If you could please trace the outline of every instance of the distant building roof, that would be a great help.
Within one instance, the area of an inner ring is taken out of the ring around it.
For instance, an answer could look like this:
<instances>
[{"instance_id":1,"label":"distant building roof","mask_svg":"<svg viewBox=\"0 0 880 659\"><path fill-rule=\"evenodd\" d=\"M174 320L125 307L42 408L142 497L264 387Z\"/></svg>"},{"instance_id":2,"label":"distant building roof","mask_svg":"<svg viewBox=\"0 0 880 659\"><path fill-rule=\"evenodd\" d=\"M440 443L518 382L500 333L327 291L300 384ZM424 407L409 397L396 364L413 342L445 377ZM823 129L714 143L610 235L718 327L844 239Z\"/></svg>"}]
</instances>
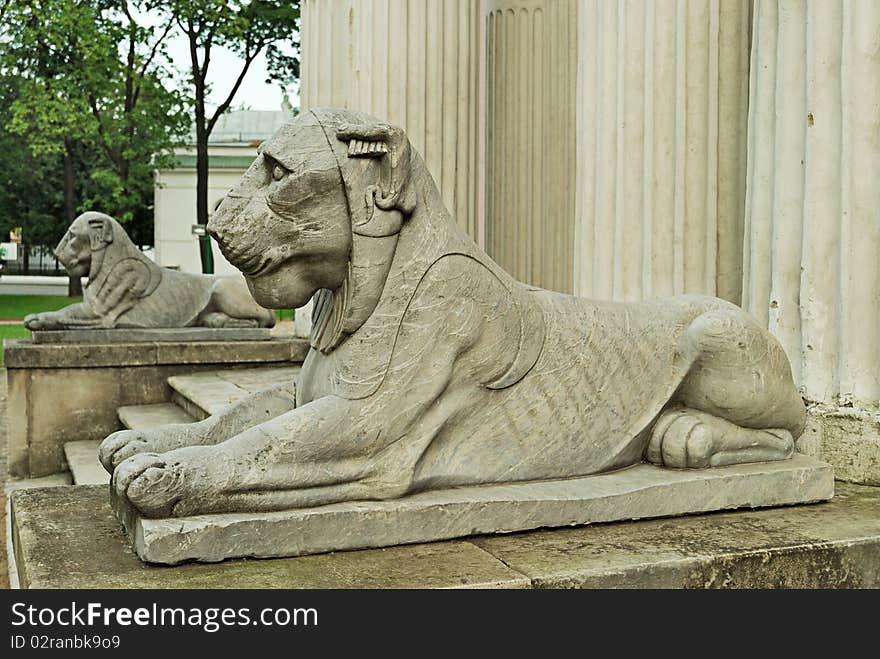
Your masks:
<instances>
[{"instance_id":1,"label":"distant building roof","mask_svg":"<svg viewBox=\"0 0 880 659\"><path fill-rule=\"evenodd\" d=\"M221 116L211 133L209 140L210 145L259 143L268 138L273 134L283 125L291 121L295 116L293 111L282 110L274 111L237 110L228 112ZM192 129L189 138L189 143L195 144L195 133Z\"/></svg>"}]
</instances>

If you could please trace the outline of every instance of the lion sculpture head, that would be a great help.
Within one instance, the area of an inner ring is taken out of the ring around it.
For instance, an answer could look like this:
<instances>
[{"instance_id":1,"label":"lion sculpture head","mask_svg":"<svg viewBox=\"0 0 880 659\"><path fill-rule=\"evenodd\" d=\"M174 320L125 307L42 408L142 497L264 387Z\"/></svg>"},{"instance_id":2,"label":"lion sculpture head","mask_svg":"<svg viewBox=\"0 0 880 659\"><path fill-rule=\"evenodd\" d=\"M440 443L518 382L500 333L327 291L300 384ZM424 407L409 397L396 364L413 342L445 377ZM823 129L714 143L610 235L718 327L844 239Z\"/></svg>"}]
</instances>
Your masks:
<instances>
[{"instance_id":1,"label":"lion sculpture head","mask_svg":"<svg viewBox=\"0 0 880 659\"><path fill-rule=\"evenodd\" d=\"M418 196L435 198L422 206L447 214L431 177L417 153L412 149L403 130L357 112L325 109L306 112L284 127L261 146L260 153L234 190L229 192L208 224L208 232L217 240L225 257L243 272L256 302L268 307L302 307L315 295L313 318L313 346L326 352L360 327L373 310L384 285L402 227L416 209Z\"/></svg>"}]
</instances>

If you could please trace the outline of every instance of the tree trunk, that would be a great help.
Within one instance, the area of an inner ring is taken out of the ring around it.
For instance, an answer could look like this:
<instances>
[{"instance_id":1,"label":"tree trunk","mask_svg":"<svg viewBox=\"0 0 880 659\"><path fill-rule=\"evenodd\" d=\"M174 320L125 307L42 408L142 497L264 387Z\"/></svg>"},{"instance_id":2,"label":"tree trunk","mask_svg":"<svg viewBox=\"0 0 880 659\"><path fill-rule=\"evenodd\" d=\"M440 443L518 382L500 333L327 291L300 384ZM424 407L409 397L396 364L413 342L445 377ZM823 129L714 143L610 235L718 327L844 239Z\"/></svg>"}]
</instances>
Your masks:
<instances>
[{"instance_id":1,"label":"tree trunk","mask_svg":"<svg viewBox=\"0 0 880 659\"><path fill-rule=\"evenodd\" d=\"M196 154L197 184L196 189L197 199L196 218L199 225L207 226L208 220L208 135L205 126L205 120L204 103L197 100L196 109ZM204 274L213 274L213 259L211 241L209 235L199 237L201 266Z\"/></svg>"},{"instance_id":2,"label":"tree trunk","mask_svg":"<svg viewBox=\"0 0 880 659\"><path fill-rule=\"evenodd\" d=\"M73 154L71 142L65 137L65 147L63 164L64 174L64 193L65 219L68 226L74 221L76 214L75 179ZM68 288L68 297L82 296L82 285L80 277L69 277Z\"/></svg>"}]
</instances>

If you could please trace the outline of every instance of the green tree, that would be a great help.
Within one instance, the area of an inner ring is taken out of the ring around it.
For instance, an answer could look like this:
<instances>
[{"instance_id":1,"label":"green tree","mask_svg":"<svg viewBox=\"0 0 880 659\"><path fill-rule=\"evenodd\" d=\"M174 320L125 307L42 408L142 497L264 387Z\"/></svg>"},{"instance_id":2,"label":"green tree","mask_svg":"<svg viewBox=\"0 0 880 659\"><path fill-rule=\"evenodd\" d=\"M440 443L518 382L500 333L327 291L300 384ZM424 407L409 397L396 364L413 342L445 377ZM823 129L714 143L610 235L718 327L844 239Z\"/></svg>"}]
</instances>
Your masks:
<instances>
[{"instance_id":1,"label":"green tree","mask_svg":"<svg viewBox=\"0 0 880 659\"><path fill-rule=\"evenodd\" d=\"M12 133L0 126L0 240L7 241L11 230L21 227L23 256L27 263L28 245L53 245L65 230L64 205L63 192L57 182L63 178L62 158L57 154L39 157L35 157L23 136ZM14 76L0 75L0 116L9 116L22 81Z\"/></svg>"},{"instance_id":2,"label":"green tree","mask_svg":"<svg viewBox=\"0 0 880 659\"><path fill-rule=\"evenodd\" d=\"M106 0L8 0L5 6L2 66L22 78L17 97L11 106L8 129L25 137L33 154L39 157L62 155L65 221L72 221L79 207L94 207L114 215L125 224L144 226L152 222L153 168L171 165L171 147L182 140L189 123L185 96L167 85L171 78L164 46L173 25L155 27L139 24L131 7L146 7L147 3ZM88 181L77 182L77 154L86 154ZM76 201L78 189L86 195L81 204ZM100 152L100 159L88 152L92 150Z\"/></svg>"},{"instance_id":3,"label":"green tree","mask_svg":"<svg viewBox=\"0 0 880 659\"><path fill-rule=\"evenodd\" d=\"M207 225L209 212L208 197L208 143L211 133L220 117L228 110L245 77L258 55L265 51L271 73L268 82L289 83L299 76L299 63L295 56L285 54L282 44L295 45L300 13L299 2L286 0L167 0L152 3L151 8L158 10L165 10L187 38L190 55L190 75L194 99L194 119L196 143L197 196L196 219L198 224ZM207 79L215 47L227 47L241 57L241 67L230 75L231 83L224 98L212 112L206 107L209 90ZM201 241L200 254L203 272L214 272L210 238L206 236Z\"/></svg>"}]
</instances>

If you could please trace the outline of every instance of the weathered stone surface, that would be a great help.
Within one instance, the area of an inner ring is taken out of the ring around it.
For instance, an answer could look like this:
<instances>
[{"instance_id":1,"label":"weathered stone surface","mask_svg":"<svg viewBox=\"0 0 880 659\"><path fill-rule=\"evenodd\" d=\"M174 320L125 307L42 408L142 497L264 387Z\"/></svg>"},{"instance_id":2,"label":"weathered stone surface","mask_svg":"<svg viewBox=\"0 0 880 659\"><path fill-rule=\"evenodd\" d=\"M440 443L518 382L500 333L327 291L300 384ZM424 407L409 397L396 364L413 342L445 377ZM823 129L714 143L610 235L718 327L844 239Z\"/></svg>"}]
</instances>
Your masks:
<instances>
[{"instance_id":1,"label":"weathered stone surface","mask_svg":"<svg viewBox=\"0 0 880 659\"><path fill-rule=\"evenodd\" d=\"M188 544L206 560L243 553L314 551L422 540L426 521L408 507L451 493L464 522L434 524L430 538L635 515L687 513L705 509L706 496L674 498L667 508L608 504L601 495L583 520L568 509L579 506L554 499L562 479L607 473L648 462L668 469L656 472L658 489L699 490L728 472L682 475L673 471L779 461L776 474L797 469L798 461L789 462L806 413L779 341L742 309L716 298L688 295L629 304L605 303L525 286L503 271L456 225L422 159L402 129L354 111L317 108L299 115L264 143L260 155L214 213L207 229L231 263L241 269L257 302L271 308L298 308L313 300L312 346L294 391L282 387L233 402L218 388L219 411L195 425L116 433L103 442L99 458L111 472L115 500L170 530L181 527L169 518L285 510L292 520L328 503L357 508L364 499L387 502L367 507L401 517L395 529L364 524L353 512L338 530L309 518L310 529L263 528L253 543L245 534L222 536L228 518L205 522L215 540ZM707 498L717 507L807 500L831 495L814 481L788 482L779 493L738 489L732 478L724 499ZM540 500L536 516L503 499L486 504L483 486L529 492ZM494 510L466 524L468 507ZM554 481L554 486L522 485L534 481ZM162 550L174 556L173 539ZM633 476L613 474L616 483Z\"/></svg>"},{"instance_id":2,"label":"weathered stone surface","mask_svg":"<svg viewBox=\"0 0 880 659\"><path fill-rule=\"evenodd\" d=\"M215 561L238 557L292 556L448 539L484 533L505 532L730 509L810 502L828 499L834 494L831 468L804 455L786 461L741 465L704 470L666 470L646 464L613 473L568 480L504 484L431 491L388 501L357 501L277 512L204 515L169 519L143 519L122 497L112 495L112 504L126 528L138 555L147 562L173 564L189 560Z\"/></svg>"},{"instance_id":3,"label":"weathered stone surface","mask_svg":"<svg viewBox=\"0 0 880 659\"><path fill-rule=\"evenodd\" d=\"M123 366L128 367L158 365L156 344L141 343L137 344L62 345L58 344L37 344L29 339L5 339L4 344L4 363L7 370L39 369L96 368Z\"/></svg>"},{"instance_id":4,"label":"weathered stone surface","mask_svg":"<svg viewBox=\"0 0 880 659\"><path fill-rule=\"evenodd\" d=\"M83 300L59 310L27 315L23 324L32 331L51 330L74 330L71 336L56 335L41 339L97 342L81 336L83 331L93 330L102 332L115 328L133 328L137 340L143 340L137 330L145 328L183 328L193 326L212 328L269 328L275 324L275 312L257 305L242 277L216 277L172 270L158 266L137 248L117 221L101 212L86 212L75 219L54 251L55 255L71 277L89 277L83 292ZM110 340L105 332L100 340Z\"/></svg>"},{"instance_id":5,"label":"weathered stone surface","mask_svg":"<svg viewBox=\"0 0 880 659\"><path fill-rule=\"evenodd\" d=\"M301 339L289 338L274 338L266 342L259 341L237 342L226 344L218 342L188 343L163 343L157 344L157 364L242 364L251 363L256 364L272 362L302 362L308 353L309 344Z\"/></svg>"},{"instance_id":6,"label":"weathered stone surface","mask_svg":"<svg viewBox=\"0 0 880 659\"><path fill-rule=\"evenodd\" d=\"M468 542L453 542L285 559L226 562L218 565L192 564L169 568L145 566L132 551L109 506L106 486L77 486L60 493L51 490L32 490L12 498L13 533L20 583L23 588L460 588L527 588L530 581Z\"/></svg>"},{"instance_id":7,"label":"weathered stone surface","mask_svg":"<svg viewBox=\"0 0 880 659\"><path fill-rule=\"evenodd\" d=\"M32 332L32 339L35 344L69 343L87 344L155 342L234 341L268 340L271 336L269 328L215 328L193 327L187 328L124 329L99 329L77 330L73 329L38 331Z\"/></svg>"},{"instance_id":8,"label":"weathered stone surface","mask_svg":"<svg viewBox=\"0 0 880 659\"><path fill-rule=\"evenodd\" d=\"M64 445L64 452L74 485L105 485L109 483L109 475L103 468L98 459L98 449L101 441L91 440L69 442Z\"/></svg>"},{"instance_id":9,"label":"weathered stone surface","mask_svg":"<svg viewBox=\"0 0 880 659\"><path fill-rule=\"evenodd\" d=\"M7 493L11 493L20 490L65 486L73 484L71 473L67 472L64 472L36 478L17 479L6 480L4 485Z\"/></svg>"},{"instance_id":10,"label":"weathered stone surface","mask_svg":"<svg viewBox=\"0 0 880 659\"><path fill-rule=\"evenodd\" d=\"M833 465L836 479L880 487L880 410L870 410L815 404L808 407L808 419L806 428L798 443L798 449L804 453L825 461Z\"/></svg>"},{"instance_id":11,"label":"weathered stone surface","mask_svg":"<svg viewBox=\"0 0 880 659\"><path fill-rule=\"evenodd\" d=\"M168 377L236 367L240 365L282 367L302 359L309 348L306 340L272 340L265 341L87 345L35 344L30 341L5 341L9 404L6 411L8 422L8 462L10 474L18 478L37 477L64 470L63 445L71 441L102 439L120 428L116 410L123 406L168 402L170 392L167 383Z\"/></svg>"},{"instance_id":12,"label":"weathered stone surface","mask_svg":"<svg viewBox=\"0 0 880 659\"><path fill-rule=\"evenodd\" d=\"M170 377L168 383L174 392L173 401L196 419L203 419L222 410L254 393L295 380L301 371L299 366L257 369L239 369Z\"/></svg>"},{"instance_id":13,"label":"weathered stone surface","mask_svg":"<svg viewBox=\"0 0 880 659\"><path fill-rule=\"evenodd\" d=\"M311 333L313 304L310 300L306 305L295 310L294 325L294 335L298 337L308 339Z\"/></svg>"},{"instance_id":14,"label":"weathered stone surface","mask_svg":"<svg viewBox=\"0 0 880 659\"><path fill-rule=\"evenodd\" d=\"M877 36L880 32L880 3L827 0L820 3L771 0L753 3L753 17L747 139L742 139L748 148L745 188L744 240L743 306L774 332L790 357L795 378L807 399L833 405L844 403L877 412L880 401L880 258L880 187L877 172L880 168L880 75L878 71ZM852 434L839 462L846 464L845 452L857 447ZM851 473L854 478L864 467L854 464ZM866 456L876 452L866 445Z\"/></svg>"},{"instance_id":15,"label":"weathered stone surface","mask_svg":"<svg viewBox=\"0 0 880 659\"><path fill-rule=\"evenodd\" d=\"M194 422L196 420L179 406L172 403L157 403L157 404L126 406L119 407L117 411L121 423L128 429L140 430L158 427L163 425Z\"/></svg>"},{"instance_id":16,"label":"weathered stone surface","mask_svg":"<svg viewBox=\"0 0 880 659\"><path fill-rule=\"evenodd\" d=\"M33 490L14 500L15 549L23 588L314 588L475 587L514 588L532 586L548 588L591 587L669 588L738 587L880 587L880 489L840 483L832 501L813 505L606 524L564 530L545 530L456 541L282 559L236 560L215 564L187 564L174 567L144 566L131 550L109 508L105 487L77 486L58 492Z\"/></svg>"},{"instance_id":17,"label":"weathered stone surface","mask_svg":"<svg viewBox=\"0 0 880 659\"><path fill-rule=\"evenodd\" d=\"M831 502L793 508L775 508L744 512L725 513L478 538L472 541L513 569L529 576L536 588L880 588L880 489L839 483Z\"/></svg>"},{"instance_id":18,"label":"weathered stone surface","mask_svg":"<svg viewBox=\"0 0 880 659\"><path fill-rule=\"evenodd\" d=\"M287 337L262 341L159 343L95 344L36 344L26 339L4 339L4 364L7 369L100 368L104 367L185 364L225 364L229 363L302 362L310 348L307 340Z\"/></svg>"}]
</instances>

